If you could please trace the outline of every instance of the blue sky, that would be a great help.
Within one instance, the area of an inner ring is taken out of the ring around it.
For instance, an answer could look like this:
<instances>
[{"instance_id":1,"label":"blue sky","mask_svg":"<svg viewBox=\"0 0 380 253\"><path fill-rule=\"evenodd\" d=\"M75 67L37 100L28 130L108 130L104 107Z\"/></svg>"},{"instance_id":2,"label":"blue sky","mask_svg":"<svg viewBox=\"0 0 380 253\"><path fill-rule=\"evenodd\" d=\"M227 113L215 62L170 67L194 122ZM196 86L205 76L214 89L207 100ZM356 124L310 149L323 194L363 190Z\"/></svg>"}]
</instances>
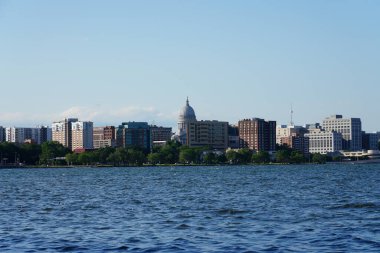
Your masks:
<instances>
[{"instance_id":1,"label":"blue sky","mask_svg":"<svg viewBox=\"0 0 380 253\"><path fill-rule=\"evenodd\" d=\"M347 117L361 117L364 130L371 131L380 130L378 98L380 93L380 1L373 0L279 1L264 0L230 1L215 0L129 1L39 1L14 1L0 0L0 125L30 126L44 124L70 116L94 121L95 125L118 124L123 121L142 120L162 125L175 126L178 112L188 95L199 119L216 119L234 123L243 118L259 117L285 124L290 121L289 111L292 103L294 110L294 121L298 124L317 122L332 114L342 114Z\"/></svg>"}]
</instances>

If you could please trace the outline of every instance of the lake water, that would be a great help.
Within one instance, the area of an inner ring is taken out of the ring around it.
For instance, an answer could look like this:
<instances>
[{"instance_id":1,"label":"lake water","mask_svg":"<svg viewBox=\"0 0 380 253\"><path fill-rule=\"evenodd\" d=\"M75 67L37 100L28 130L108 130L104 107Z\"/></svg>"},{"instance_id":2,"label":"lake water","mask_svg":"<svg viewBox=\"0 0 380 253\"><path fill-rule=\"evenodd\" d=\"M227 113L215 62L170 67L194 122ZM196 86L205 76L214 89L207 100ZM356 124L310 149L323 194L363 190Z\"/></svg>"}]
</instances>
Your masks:
<instances>
[{"instance_id":1,"label":"lake water","mask_svg":"<svg viewBox=\"0 0 380 253\"><path fill-rule=\"evenodd\" d=\"M380 252L380 165L342 165L257 166L193 167L111 168L33 169L0 169L0 252L180 252Z\"/></svg>"}]
</instances>

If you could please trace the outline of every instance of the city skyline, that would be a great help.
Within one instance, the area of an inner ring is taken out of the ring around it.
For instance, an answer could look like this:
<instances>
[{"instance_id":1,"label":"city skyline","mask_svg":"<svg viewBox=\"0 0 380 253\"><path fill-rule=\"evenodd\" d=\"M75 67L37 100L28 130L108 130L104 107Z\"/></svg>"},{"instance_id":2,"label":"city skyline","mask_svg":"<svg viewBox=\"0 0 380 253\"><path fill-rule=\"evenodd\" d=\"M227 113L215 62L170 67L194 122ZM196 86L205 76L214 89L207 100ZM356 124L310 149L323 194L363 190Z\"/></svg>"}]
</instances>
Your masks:
<instances>
[{"instance_id":1,"label":"city skyline","mask_svg":"<svg viewBox=\"0 0 380 253\"><path fill-rule=\"evenodd\" d=\"M319 122L330 115L339 114L362 119L364 131L373 132L379 129L378 111L374 104L380 91L379 83L380 77L376 67L380 57L379 43L380 33L376 28L380 21L379 15L380 3L373 1L325 1L313 2L291 1L202 1L181 2L175 1L140 2L128 1L90 1L54 3L50 1L17 2L0 1L0 30L4 39L0 40L0 78L2 98L0 102L0 126L18 126L47 125L66 117L74 117L92 121L97 125L116 125L128 120L141 121L176 127L179 109L185 104L186 95L195 109L199 120L220 120L236 124L239 119L257 117L275 121L279 124L289 124L291 104L294 111L294 121L296 125Z\"/></svg>"}]
</instances>

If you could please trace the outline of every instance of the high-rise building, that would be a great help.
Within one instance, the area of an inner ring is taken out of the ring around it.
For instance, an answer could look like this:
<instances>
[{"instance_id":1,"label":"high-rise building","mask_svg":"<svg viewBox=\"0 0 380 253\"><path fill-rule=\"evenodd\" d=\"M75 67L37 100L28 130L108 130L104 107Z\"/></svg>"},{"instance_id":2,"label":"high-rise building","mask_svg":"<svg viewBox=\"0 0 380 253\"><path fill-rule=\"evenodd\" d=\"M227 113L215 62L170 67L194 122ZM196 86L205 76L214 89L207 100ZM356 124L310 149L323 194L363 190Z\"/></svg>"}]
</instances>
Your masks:
<instances>
[{"instance_id":1,"label":"high-rise building","mask_svg":"<svg viewBox=\"0 0 380 253\"><path fill-rule=\"evenodd\" d=\"M312 129L308 132L310 133L305 134L305 137L309 138L309 152L312 153L316 153L325 154L343 150L342 149L342 134L335 131L326 131L321 129L315 128L317 129Z\"/></svg>"},{"instance_id":2,"label":"high-rise building","mask_svg":"<svg viewBox=\"0 0 380 253\"><path fill-rule=\"evenodd\" d=\"M5 128L1 126L0 127L0 143L5 141Z\"/></svg>"},{"instance_id":3,"label":"high-rise building","mask_svg":"<svg viewBox=\"0 0 380 253\"><path fill-rule=\"evenodd\" d=\"M357 151L362 150L362 127L360 118L343 118L342 115L334 115L325 119L324 120L321 127L327 131L335 131L342 134L342 146L343 150Z\"/></svg>"},{"instance_id":4,"label":"high-rise building","mask_svg":"<svg viewBox=\"0 0 380 253\"><path fill-rule=\"evenodd\" d=\"M194 110L189 104L189 101L187 97L186 104L181 110L179 114L178 125L178 133L179 141L183 144L187 143L186 136L187 138L186 127L187 123L192 122L197 120L196 117Z\"/></svg>"},{"instance_id":5,"label":"high-rise building","mask_svg":"<svg viewBox=\"0 0 380 253\"><path fill-rule=\"evenodd\" d=\"M151 150L150 131L150 127L147 122L123 122L118 128L116 133L117 145L121 147L139 147L147 150Z\"/></svg>"},{"instance_id":6,"label":"high-rise building","mask_svg":"<svg viewBox=\"0 0 380 253\"><path fill-rule=\"evenodd\" d=\"M281 145L285 143L282 143L282 140L288 140L289 138L295 135L298 136L303 136L307 131L307 129L301 126L297 126L291 125L289 126L285 125L281 125L276 127L276 144ZM288 138L288 139L282 139L284 138Z\"/></svg>"},{"instance_id":7,"label":"high-rise building","mask_svg":"<svg viewBox=\"0 0 380 253\"><path fill-rule=\"evenodd\" d=\"M72 123L76 122L79 120L76 118L69 118L62 121L52 123L52 140L60 143L64 146L72 150Z\"/></svg>"},{"instance_id":8,"label":"high-rise building","mask_svg":"<svg viewBox=\"0 0 380 253\"><path fill-rule=\"evenodd\" d=\"M32 129L30 128L11 127L10 127L7 127L5 130L5 139L7 142L14 143L24 143L26 139L32 139Z\"/></svg>"},{"instance_id":9,"label":"high-rise building","mask_svg":"<svg viewBox=\"0 0 380 253\"><path fill-rule=\"evenodd\" d=\"M247 119L241 120L238 123L240 142L240 148L248 148L252 150L259 151L275 151L276 145L276 121L266 121L262 119L256 118L251 119Z\"/></svg>"},{"instance_id":10,"label":"high-rise building","mask_svg":"<svg viewBox=\"0 0 380 253\"><path fill-rule=\"evenodd\" d=\"M93 130L93 141L94 149L97 149L107 147L115 147L116 145L116 140L115 127L113 126L107 126L103 127L94 127Z\"/></svg>"},{"instance_id":11,"label":"high-rise building","mask_svg":"<svg viewBox=\"0 0 380 253\"><path fill-rule=\"evenodd\" d=\"M367 133L363 131L362 134L362 148L365 150L378 150L378 145L379 141L377 133Z\"/></svg>"},{"instance_id":12,"label":"high-rise building","mask_svg":"<svg viewBox=\"0 0 380 253\"><path fill-rule=\"evenodd\" d=\"M77 121L71 123L71 137L72 135L71 144L71 148L74 152L74 150L85 149L93 149L93 122L87 122Z\"/></svg>"},{"instance_id":13,"label":"high-rise building","mask_svg":"<svg viewBox=\"0 0 380 253\"><path fill-rule=\"evenodd\" d=\"M53 140L52 139L52 129L48 126L40 126L39 129L40 135L39 139L39 143L41 144L45 142Z\"/></svg>"},{"instance_id":14,"label":"high-rise building","mask_svg":"<svg viewBox=\"0 0 380 253\"><path fill-rule=\"evenodd\" d=\"M228 147L232 149L238 149L240 147L240 143L239 130L238 126L233 125L229 125L228 128Z\"/></svg>"},{"instance_id":15,"label":"high-rise building","mask_svg":"<svg viewBox=\"0 0 380 253\"><path fill-rule=\"evenodd\" d=\"M25 142L29 143L42 144L43 142L51 140L51 129L47 127L26 128L20 127L9 127L5 129L5 141L15 143L25 143Z\"/></svg>"},{"instance_id":16,"label":"high-rise building","mask_svg":"<svg viewBox=\"0 0 380 253\"><path fill-rule=\"evenodd\" d=\"M191 121L186 123L185 130L186 128L186 144L190 147L209 147L212 149L224 150L228 148L228 122L214 121Z\"/></svg>"},{"instance_id":17,"label":"high-rise building","mask_svg":"<svg viewBox=\"0 0 380 253\"><path fill-rule=\"evenodd\" d=\"M160 127L155 125L151 125L153 126L150 126L150 131L152 146L161 146L165 144L166 142L170 141L173 134L172 132L172 128L170 127Z\"/></svg>"},{"instance_id":18,"label":"high-rise building","mask_svg":"<svg viewBox=\"0 0 380 253\"><path fill-rule=\"evenodd\" d=\"M286 137L282 137L280 141L281 144L279 145L286 145L290 148L294 150L298 151L306 155L309 153L309 137L306 137L303 135L295 133L294 133L290 136Z\"/></svg>"}]
</instances>

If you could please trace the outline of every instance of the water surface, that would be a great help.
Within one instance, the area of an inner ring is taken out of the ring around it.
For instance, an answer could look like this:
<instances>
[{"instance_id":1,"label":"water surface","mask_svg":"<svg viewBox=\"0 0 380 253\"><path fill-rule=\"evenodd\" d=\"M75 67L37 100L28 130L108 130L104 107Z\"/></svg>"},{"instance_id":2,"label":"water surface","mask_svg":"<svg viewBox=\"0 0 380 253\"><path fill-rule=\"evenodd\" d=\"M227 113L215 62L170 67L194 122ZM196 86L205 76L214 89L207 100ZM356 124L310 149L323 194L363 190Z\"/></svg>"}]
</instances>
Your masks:
<instances>
[{"instance_id":1,"label":"water surface","mask_svg":"<svg viewBox=\"0 0 380 253\"><path fill-rule=\"evenodd\" d=\"M33 169L0 169L0 252L140 252L352 252L380 252L380 165L348 165L253 166L193 167L107 168Z\"/></svg>"}]
</instances>

